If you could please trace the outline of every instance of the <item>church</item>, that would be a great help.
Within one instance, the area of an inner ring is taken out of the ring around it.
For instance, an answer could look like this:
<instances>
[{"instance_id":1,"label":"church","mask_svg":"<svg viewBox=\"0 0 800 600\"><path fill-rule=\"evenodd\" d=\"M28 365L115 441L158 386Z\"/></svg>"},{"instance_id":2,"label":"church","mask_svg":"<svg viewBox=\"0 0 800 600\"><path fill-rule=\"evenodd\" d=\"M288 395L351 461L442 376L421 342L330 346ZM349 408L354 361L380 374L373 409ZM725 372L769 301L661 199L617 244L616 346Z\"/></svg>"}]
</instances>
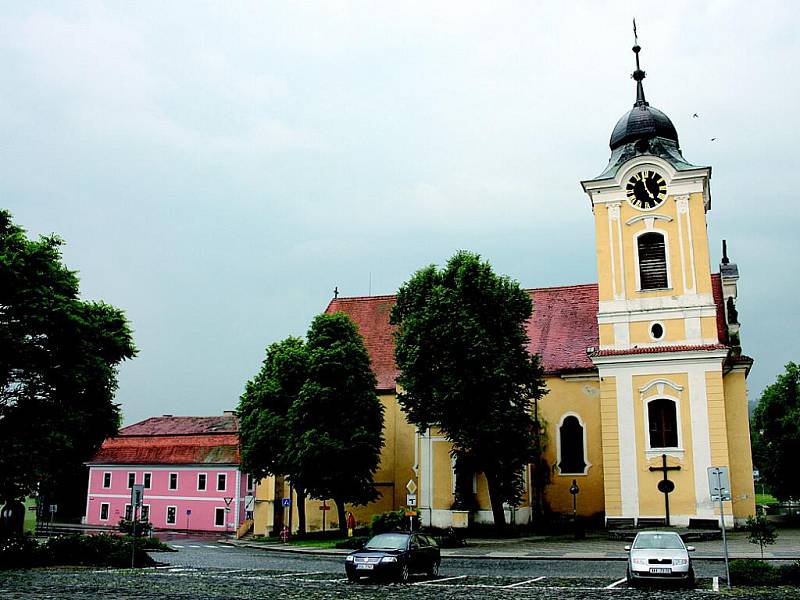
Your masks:
<instances>
[{"instance_id":1,"label":"church","mask_svg":"<svg viewBox=\"0 0 800 600\"><path fill-rule=\"evenodd\" d=\"M690 164L682 155L677 132L669 117L646 101L638 42L633 48L636 59L634 103L611 130L609 163L598 176L579 182L588 197L586 216L594 215L597 284L529 289L534 312L526 325L530 352L540 354L549 393L538 401L537 411L547 426L544 454L549 470L549 482L544 489L544 507L556 513L572 514L574 497L577 515L601 518L607 523L687 525L719 518L719 504L710 498L708 468L728 467L731 499L722 503L726 526L755 514L746 379L753 360L742 354L736 306L738 270L725 251L717 273L711 271L706 219L711 208L710 167ZM465 526L467 517L479 523L493 521L485 479L476 473L472 485L480 508L469 515L453 510L455 479L449 441L434 429L419 431L407 423L398 403L390 317L394 296L335 297L325 311L349 314L363 336L379 386L376 392L385 408L384 447L375 482L381 498L366 507L350 507L359 523L368 523L371 515L415 505L422 524L440 527ZM276 515L269 508L289 491L276 489L273 483L259 487L255 532L270 530ZM528 523L533 517L532 465L523 474L526 489L521 505L507 508L507 522ZM308 501L309 529L320 528L319 501Z\"/></svg>"}]
</instances>

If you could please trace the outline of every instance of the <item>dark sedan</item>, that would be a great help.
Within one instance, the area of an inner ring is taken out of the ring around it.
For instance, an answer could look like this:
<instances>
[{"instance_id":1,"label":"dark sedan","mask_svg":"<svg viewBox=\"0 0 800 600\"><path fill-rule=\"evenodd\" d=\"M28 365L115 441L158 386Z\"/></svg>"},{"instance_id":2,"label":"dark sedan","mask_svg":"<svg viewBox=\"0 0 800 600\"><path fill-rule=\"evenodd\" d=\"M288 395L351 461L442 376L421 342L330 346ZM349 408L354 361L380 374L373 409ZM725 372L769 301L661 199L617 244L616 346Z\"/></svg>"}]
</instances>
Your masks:
<instances>
[{"instance_id":1,"label":"dark sedan","mask_svg":"<svg viewBox=\"0 0 800 600\"><path fill-rule=\"evenodd\" d=\"M379 578L407 582L411 573L425 573L432 578L438 576L440 564L440 551L435 541L430 536L420 533L395 532L379 534L373 537L359 550L348 555L345 560L345 569L349 581L356 581L362 577Z\"/></svg>"}]
</instances>

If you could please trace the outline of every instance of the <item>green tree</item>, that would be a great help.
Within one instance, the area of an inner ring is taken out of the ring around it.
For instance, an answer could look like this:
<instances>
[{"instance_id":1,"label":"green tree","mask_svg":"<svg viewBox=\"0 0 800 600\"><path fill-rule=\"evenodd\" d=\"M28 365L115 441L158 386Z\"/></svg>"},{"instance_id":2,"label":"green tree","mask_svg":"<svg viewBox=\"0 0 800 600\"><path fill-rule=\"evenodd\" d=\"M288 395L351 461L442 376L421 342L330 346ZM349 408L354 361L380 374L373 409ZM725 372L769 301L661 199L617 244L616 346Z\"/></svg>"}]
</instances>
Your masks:
<instances>
[{"instance_id":1,"label":"green tree","mask_svg":"<svg viewBox=\"0 0 800 600\"><path fill-rule=\"evenodd\" d=\"M273 475L281 481L284 476L290 481L297 495L298 527L300 535L306 532L305 486L300 474L302 470L292 449L297 442L292 438L302 433L295 430L287 416L290 408L295 401L308 376L308 358L304 342L300 338L291 337L269 346L260 371L252 380L247 382L245 391L240 400L238 411L240 419L240 444L243 469L258 478ZM280 520L276 518L276 527L280 527Z\"/></svg>"},{"instance_id":2,"label":"green tree","mask_svg":"<svg viewBox=\"0 0 800 600\"><path fill-rule=\"evenodd\" d=\"M398 399L410 422L423 430L436 425L450 441L457 461L462 460L486 476L495 524L498 528L505 525L503 503L518 504L522 493L522 473L528 463L537 461L536 427L531 413L532 402L545 394L543 374L537 356L528 353L525 323L532 313L530 296L515 282L506 277L496 275L488 262L481 261L478 255L462 251L454 255L442 271L433 266L419 270L399 290L390 322L397 326L395 337L395 358L400 371L398 382L403 390Z\"/></svg>"},{"instance_id":3,"label":"green tree","mask_svg":"<svg viewBox=\"0 0 800 600\"><path fill-rule=\"evenodd\" d=\"M746 521L745 528L748 533L748 541L752 544L759 545L761 554L762 561L764 557L764 546L775 544L777 536L774 526L768 522L766 515L758 515L754 517L750 516Z\"/></svg>"},{"instance_id":4,"label":"green tree","mask_svg":"<svg viewBox=\"0 0 800 600\"><path fill-rule=\"evenodd\" d=\"M300 475L312 497L333 499L337 507L339 529L346 533L345 505L350 504L363 505L377 498L373 477L379 465L383 438L383 407L375 393L376 379L371 369L368 353L354 323L343 313L318 315L313 321L307 334L308 376L295 403L289 408L288 416L292 429L300 434L292 439L292 450L302 468Z\"/></svg>"},{"instance_id":5,"label":"green tree","mask_svg":"<svg viewBox=\"0 0 800 600\"><path fill-rule=\"evenodd\" d=\"M791 362L786 365L784 373L779 376L776 381L764 390L754 411L751 423L752 438L754 459L762 477L771 488L773 495L782 501L800 498L800 480L796 477L794 460L800 455L800 366Z\"/></svg>"},{"instance_id":6,"label":"green tree","mask_svg":"<svg viewBox=\"0 0 800 600\"><path fill-rule=\"evenodd\" d=\"M56 489L82 471L82 462L89 459L106 437L117 432L120 422L120 408L113 401L117 383L117 366L122 360L132 358L136 353L128 323L122 311L102 302L88 302L79 299L79 282L75 273L61 263L61 239L53 235L29 241L23 229L13 223L9 212L0 210L0 500L9 501L40 491L53 500Z\"/></svg>"}]
</instances>

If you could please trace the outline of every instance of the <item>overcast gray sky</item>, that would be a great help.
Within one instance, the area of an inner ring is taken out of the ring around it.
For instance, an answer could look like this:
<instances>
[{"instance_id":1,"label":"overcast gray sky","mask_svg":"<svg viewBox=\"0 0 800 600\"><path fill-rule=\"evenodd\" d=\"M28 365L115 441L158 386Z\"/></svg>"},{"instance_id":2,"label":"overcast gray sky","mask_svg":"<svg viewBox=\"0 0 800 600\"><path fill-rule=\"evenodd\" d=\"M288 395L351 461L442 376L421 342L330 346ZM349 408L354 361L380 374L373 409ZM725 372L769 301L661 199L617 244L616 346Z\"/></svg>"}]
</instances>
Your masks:
<instances>
[{"instance_id":1,"label":"overcast gray sky","mask_svg":"<svg viewBox=\"0 0 800 600\"><path fill-rule=\"evenodd\" d=\"M236 406L246 380L256 374L268 343L304 333L311 319L325 308L336 285L343 295L390 294L420 266L443 262L458 249L475 250L527 288L597 281L592 213L578 182L604 170L612 125L634 102L631 18L637 16L647 99L672 118L688 161L712 167L713 208L708 217L714 271L724 237L741 272L739 306L744 350L756 360L749 382L752 399L792 360L800 360L795 329L800 321L797 111L800 101L797 2L430 2L137 2L3 2L0 6L1 203L31 235L54 232L65 238L64 262L80 272L83 297L105 300L127 311L140 355L122 366L118 394L127 424L160 414L211 415Z\"/></svg>"}]
</instances>

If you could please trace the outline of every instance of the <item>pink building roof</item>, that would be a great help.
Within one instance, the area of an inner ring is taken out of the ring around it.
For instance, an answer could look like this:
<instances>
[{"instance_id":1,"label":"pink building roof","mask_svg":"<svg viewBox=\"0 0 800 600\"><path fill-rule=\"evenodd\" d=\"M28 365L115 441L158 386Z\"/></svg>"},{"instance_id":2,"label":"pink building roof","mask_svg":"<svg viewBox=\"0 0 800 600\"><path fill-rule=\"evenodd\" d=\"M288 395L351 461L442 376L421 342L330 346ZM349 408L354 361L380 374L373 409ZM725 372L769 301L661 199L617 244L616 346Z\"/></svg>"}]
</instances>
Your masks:
<instances>
[{"instance_id":1,"label":"pink building roof","mask_svg":"<svg viewBox=\"0 0 800 600\"><path fill-rule=\"evenodd\" d=\"M118 436L107 438L98 451L87 464L146 464L151 465L166 464L240 464L238 422L234 414L227 414L220 417L176 417L170 416L154 417L121 429Z\"/></svg>"}]
</instances>

